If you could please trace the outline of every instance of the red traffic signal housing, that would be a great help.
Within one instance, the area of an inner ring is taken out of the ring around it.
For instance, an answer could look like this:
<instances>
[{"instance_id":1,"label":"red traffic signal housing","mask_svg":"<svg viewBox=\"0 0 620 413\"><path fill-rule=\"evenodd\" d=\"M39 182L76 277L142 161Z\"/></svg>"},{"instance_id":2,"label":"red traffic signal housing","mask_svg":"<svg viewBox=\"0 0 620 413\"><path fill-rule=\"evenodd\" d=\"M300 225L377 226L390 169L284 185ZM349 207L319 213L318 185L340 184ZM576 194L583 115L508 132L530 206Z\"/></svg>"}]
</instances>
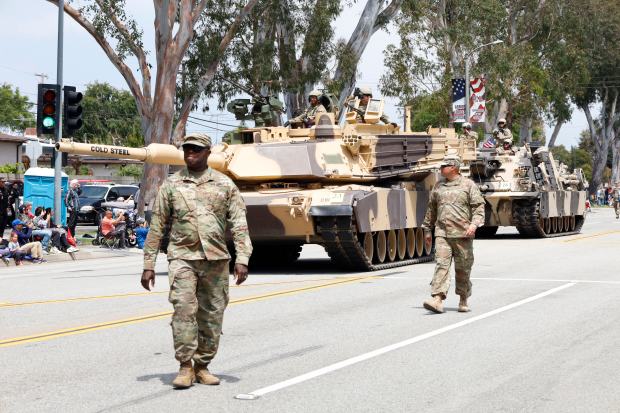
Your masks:
<instances>
[{"instance_id":1,"label":"red traffic signal housing","mask_svg":"<svg viewBox=\"0 0 620 413\"><path fill-rule=\"evenodd\" d=\"M39 84L38 87L37 112L37 135L50 134L55 134L60 114L59 108L60 104L60 89L59 85L53 84Z\"/></svg>"}]
</instances>

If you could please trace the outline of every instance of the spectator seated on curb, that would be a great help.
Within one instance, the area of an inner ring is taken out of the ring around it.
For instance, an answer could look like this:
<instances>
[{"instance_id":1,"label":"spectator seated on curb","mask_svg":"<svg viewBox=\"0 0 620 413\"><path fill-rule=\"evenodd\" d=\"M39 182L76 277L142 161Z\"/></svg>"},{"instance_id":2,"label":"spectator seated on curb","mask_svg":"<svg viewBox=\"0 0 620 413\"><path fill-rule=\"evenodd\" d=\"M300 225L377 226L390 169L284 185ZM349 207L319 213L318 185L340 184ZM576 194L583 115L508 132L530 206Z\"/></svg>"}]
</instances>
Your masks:
<instances>
[{"instance_id":1,"label":"spectator seated on curb","mask_svg":"<svg viewBox=\"0 0 620 413\"><path fill-rule=\"evenodd\" d=\"M144 218L140 217L136 219L137 228L134 231L136 235L137 246L139 249L143 249L145 241L149 231L149 228Z\"/></svg>"},{"instance_id":2,"label":"spectator seated on curb","mask_svg":"<svg viewBox=\"0 0 620 413\"><path fill-rule=\"evenodd\" d=\"M20 245L19 240L19 236L17 232L12 232L8 247L11 257L13 257L17 266L22 265L22 260L30 256L33 263L41 263L46 261L42 257L42 247L40 242L36 241L27 243L23 245Z\"/></svg>"},{"instance_id":3,"label":"spectator seated on curb","mask_svg":"<svg viewBox=\"0 0 620 413\"><path fill-rule=\"evenodd\" d=\"M41 229L35 226L35 220L38 216L33 215L31 211L32 205L29 201L24 204L23 212L20 215L19 219L23 225L28 227L32 229L32 234L33 240L41 240L44 249L47 250L49 247L49 242L52 235L51 230L47 229ZM36 209L40 212L39 208Z\"/></svg>"},{"instance_id":4,"label":"spectator seated on curb","mask_svg":"<svg viewBox=\"0 0 620 413\"><path fill-rule=\"evenodd\" d=\"M104 218L101 221L101 231L104 237L108 239L118 239L118 249L125 249L125 227L124 216L122 215L115 219L113 219L113 214L111 210L106 210Z\"/></svg>"},{"instance_id":5,"label":"spectator seated on curb","mask_svg":"<svg viewBox=\"0 0 620 413\"><path fill-rule=\"evenodd\" d=\"M52 234L52 242L54 247L59 251L70 253L80 251L77 247L72 246L68 239L69 237L67 230L65 227L54 225L53 216L53 210L50 208L46 208L39 221L39 225L47 228L51 228Z\"/></svg>"},{"instance_id":6,"label":"spectator seated on curb","mask_svg":"<svg viewBox=\"0 0 620 413\"><path fill-rule=\"evenodd\" d=\"M8 245L9 241L4 239L0 237L0 257L4 263L7 267L10 263L9 259L10 255L10 251L8 247Z\"/></svg>"}]
</instances>

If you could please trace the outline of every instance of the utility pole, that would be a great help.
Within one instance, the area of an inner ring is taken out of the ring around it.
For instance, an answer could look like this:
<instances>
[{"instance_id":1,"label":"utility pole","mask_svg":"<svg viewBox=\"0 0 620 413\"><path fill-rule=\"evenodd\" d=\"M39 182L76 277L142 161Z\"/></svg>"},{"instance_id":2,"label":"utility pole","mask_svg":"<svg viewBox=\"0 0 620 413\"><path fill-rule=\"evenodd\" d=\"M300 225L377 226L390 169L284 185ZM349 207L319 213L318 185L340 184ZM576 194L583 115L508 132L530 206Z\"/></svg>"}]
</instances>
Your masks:
<instances>
[{"instance_id":1,"label":"utility pole","mask_svg":"<svg viewBox=\"0 0 620 413\"><path fill-rule=\"evenodd\" d=\"M46 80L49 76L47 74L43 73L35 73L34 75L37 77L39 77L39 83L41 84L45 83L45 78Z\"/></svg>"},{"instance_id":2,"label":"utility pole","mask_svg":"<svg viewBox=\"0 0 620 413\"><path fill-rule=\"evenodd\" d=\"M63 91L63 51L64 29L64 0L58 0L58 29L57 52L57 80L56 82L59 86L59 91ZM61 171L62 163L62 157L60 152L56 151L54 159L54 222L61 225L62 189ZM56 125L55 136L56 142L60 142L62 138L62 133L63 129L62 124L62 113L58 118ZM63 94L59 93L60 104L59 109L63 107Z\"/></svg>"}]
</instances>

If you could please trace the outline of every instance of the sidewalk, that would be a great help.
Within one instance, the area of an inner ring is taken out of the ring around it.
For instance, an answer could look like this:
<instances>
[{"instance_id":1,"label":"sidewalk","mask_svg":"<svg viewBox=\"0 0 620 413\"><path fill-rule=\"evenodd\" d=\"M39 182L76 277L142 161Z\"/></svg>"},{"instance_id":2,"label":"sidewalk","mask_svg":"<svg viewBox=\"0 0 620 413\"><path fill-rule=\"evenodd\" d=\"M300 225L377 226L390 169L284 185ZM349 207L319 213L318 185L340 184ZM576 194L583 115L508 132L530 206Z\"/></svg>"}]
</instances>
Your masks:
<instances>
[{"instance_id":1,"label":"sidewalk","mask_svg":"<svg viewBox=\"0 0 620 413\"><path fill-rule=\"evenodd\" d=\"M86 246L81 246L79 251L74 253L61 253L45 255L43 257L48 263L57 262L62 262L78 260L82 260L117 257L131 256L135 254L142 254L143 250L136 248L129 248L124 250L110 249L104 247ZM24 265L38 265L26 260L23 260ZM11 263L9 267L13 267L15 262L11 259ZM4 268L4 265L0 264L0 268Z\"/></svg>"}]
</instances>

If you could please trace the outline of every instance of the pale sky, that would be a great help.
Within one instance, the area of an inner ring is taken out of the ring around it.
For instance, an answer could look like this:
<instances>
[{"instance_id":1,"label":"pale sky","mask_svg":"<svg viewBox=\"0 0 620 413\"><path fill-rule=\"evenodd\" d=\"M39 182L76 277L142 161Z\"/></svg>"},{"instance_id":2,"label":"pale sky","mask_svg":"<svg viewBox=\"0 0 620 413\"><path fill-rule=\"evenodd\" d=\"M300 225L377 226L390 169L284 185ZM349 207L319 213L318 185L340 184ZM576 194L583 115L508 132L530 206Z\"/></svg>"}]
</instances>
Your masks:
<instances>
[{"instance_id":1,"label":"pale sky","mask_svg":"<svg viewBox=\"0 0 620 413\"><path fill-rule=\"evenodd\" d=\"M0 0L0 83L9 83L18 88L35 103L38 79L34 73L48 74L47 83L56 83L56 43L57 7L43 0ZM65 15L64 60L64 84L77 86L78 90L84 90L86 84L94 81L107 82L118 88L128 89L126 83L93 39L69 17ZM397 35L380 31L373 36L362 58L359 69L358 85L373 87L376 96L380 76L385 69L383 51L385 45L398 42ZM153 43L153 22L154 16L152 0L127 0L129 14L133 16L144 30L144 43L151 51ZM583 113L575 109L573 113L573 120L562 128L557 143L569 146L577 142L581 131L588 127ZM360 0L352 8L345 10L336 22L336 36L348 39L354 28L365 2ZM195 114L200 118L230 124L237 124L232 113L215 111L216 103L212 102L210 112ZM391 119L402 124L402 117L398 114L397 101L393 99L386 99L386 112ZM229 127L219 126L220 132L188 123L188 131L201 131L209 133L218 140ZM551 135L551 128L547 127L547 136Z\"/></svg>"}]
</instances>

